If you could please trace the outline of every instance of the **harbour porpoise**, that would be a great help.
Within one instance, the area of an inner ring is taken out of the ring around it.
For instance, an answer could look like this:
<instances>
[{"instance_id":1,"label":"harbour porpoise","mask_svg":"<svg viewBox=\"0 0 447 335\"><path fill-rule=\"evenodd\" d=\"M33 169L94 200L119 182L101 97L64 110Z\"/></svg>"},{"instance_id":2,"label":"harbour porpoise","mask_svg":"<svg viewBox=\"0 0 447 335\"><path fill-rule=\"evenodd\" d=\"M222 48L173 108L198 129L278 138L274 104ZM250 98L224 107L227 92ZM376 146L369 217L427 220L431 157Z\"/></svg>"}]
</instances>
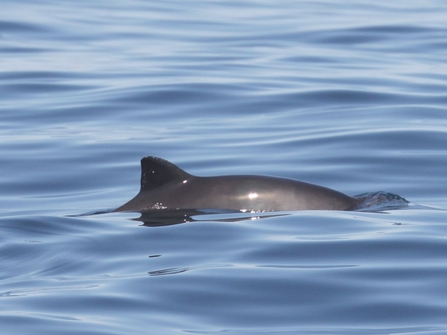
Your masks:
<instances>
[{"instance_id":1,"label":"harbour porpoise","mask_svg":"<svg viewBox=\"0 0 447 335\"><path fill-rule=\"evenodd\" d=\"M159 209L221 209L251 211L283 211L306 210L353 210L358 204L358 200L342 193L328 188L292 179L265 176L249 175L233 175L209 177L202 177L191 175L170 162L160 158L147 156L141 160L141 185L140 192L130 201L119 207L114 211L145 211Z\"/></svg>"}]
</instances>

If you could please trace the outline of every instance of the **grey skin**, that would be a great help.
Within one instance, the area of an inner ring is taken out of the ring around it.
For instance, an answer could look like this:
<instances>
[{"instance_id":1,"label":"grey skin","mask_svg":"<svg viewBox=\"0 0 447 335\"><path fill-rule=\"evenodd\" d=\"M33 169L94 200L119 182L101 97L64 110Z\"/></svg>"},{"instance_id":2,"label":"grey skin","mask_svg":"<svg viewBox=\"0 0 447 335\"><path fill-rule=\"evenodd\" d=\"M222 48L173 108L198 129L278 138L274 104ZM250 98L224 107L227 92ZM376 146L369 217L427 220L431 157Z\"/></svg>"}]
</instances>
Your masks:
<instances>
[{"instance_id":1,"label":"grey skin","mask_svg":"<svg viewBox=\"0 0 447 335\"><path fill-rule=\"evenodd\" d=\"M238 175L207 177L199 177L189 174L172 163L157 157L146 157L141 160L141 188L139 193L131 200L114 211L144 211L156 209L218 209L241 210L270 211L317 210L352 210L359 203L356 199L334 190L304 182L290 179L264 176L246 175Z\"/></svg>"}]
</instances>

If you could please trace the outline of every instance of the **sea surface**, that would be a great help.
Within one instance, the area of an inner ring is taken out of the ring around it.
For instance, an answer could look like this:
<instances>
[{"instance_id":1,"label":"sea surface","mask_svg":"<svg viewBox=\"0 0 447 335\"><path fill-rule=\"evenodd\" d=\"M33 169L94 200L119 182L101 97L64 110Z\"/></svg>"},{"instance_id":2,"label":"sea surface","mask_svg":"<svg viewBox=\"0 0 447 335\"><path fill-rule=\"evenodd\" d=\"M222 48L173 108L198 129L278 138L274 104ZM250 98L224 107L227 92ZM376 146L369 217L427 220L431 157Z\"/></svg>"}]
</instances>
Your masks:
<instances>
[{"instance_id":1,"label":"sea surface","mask_svg":"<svg viewBox=\"0 0 447 335\"><path fill-rule=\"evenodd\" d=\"M164 1L2 0L0 28L0 334L361 334L447 334L447 2L442 0L350 1L266 1L170 0ZM186 213L176 222L167 221L162 211L150 217L149 223L137 213L112 213L139 192L141 158L149 155L167 159L193 175L257 174L292 178L323 185L351 195L381 191L399 195L411 203L401 208L379 208L369 211L307 211L251 213L212 212Z\"/></svg>"}]
</instances>

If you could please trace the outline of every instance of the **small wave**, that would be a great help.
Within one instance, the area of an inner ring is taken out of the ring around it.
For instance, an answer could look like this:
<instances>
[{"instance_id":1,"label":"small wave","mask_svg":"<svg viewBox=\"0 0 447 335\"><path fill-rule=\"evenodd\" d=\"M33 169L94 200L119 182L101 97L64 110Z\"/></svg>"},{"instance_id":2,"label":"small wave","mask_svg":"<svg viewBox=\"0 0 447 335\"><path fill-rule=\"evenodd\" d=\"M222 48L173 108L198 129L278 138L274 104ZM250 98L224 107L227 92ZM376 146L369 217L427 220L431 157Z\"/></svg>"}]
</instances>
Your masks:
<instances>
[{"instance_id":1,"label":"small wave","mask_svg":"<svg viewBox=\"0 0 447 335\"><path fill-rule=\"evenodd\" d=\"M353 197L359 201L358 206L353 210L358 211L375 211L373 212L389 210L404 209L408 207L409 203L406 199L396 194L391 193L382 191L376 192L371 192L360 194Z\"/></svg>"}]
</instances>

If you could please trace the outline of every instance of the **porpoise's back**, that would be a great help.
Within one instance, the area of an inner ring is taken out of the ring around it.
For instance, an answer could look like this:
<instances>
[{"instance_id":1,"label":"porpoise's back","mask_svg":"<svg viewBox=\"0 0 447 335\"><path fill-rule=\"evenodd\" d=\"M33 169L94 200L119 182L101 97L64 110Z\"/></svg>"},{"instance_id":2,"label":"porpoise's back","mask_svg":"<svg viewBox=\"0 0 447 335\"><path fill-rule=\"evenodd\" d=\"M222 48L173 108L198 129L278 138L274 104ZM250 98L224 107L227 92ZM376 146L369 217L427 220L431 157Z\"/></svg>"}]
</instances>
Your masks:
<instances>
[{"instance_id":1,"label":"porpoise's back","mask_svg":"<svg viewBox=\"0 0 447 335\"><path fill-rule=\"evenodd\" d=\"M189 174L172 163L157 157L146 157L141 160L141 185L140 192L134 198L114 211L141 211L164 208L175 209L222 209L267 211L292 210L351 210L358 204L355 199L337 191L324 187L292 179L263 176L245 175L238 175L207 177L197 177Z\"/></svg>"}]
</instances>

